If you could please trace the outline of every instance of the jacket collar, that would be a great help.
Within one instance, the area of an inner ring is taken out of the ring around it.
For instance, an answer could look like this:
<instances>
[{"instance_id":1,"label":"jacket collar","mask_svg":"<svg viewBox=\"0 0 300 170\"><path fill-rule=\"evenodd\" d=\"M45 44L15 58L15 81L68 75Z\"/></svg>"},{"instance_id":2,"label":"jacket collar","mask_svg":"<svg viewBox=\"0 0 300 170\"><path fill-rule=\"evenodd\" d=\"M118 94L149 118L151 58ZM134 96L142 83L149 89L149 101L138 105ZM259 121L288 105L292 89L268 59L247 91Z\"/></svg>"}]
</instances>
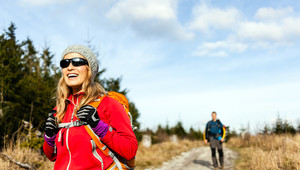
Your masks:
<instances>
[{"instance_id":1,"label":"jacket collar","mask_svg":"<svg viewBox=\"0 0 300 170\"><path fill-rule=\"evenodd\" d=\"M70 94L68 98L66 100L73 104L74 105L76 105L78 100L79 102L80 100L83 95L84 94L86 94L82 91L74 94Z\"/></svg>"}]
</instances>

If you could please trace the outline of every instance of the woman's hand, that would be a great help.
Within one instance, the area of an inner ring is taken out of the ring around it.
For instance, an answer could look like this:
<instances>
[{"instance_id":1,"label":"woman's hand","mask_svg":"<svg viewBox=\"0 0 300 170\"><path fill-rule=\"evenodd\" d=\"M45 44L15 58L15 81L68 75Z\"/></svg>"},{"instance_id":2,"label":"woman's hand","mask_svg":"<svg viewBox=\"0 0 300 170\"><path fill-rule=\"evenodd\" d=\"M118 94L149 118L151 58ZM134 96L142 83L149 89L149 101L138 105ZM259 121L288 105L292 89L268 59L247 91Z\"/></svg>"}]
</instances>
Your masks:
<instances>
[{"instance_id":1,"label":"woman's hand","mask_svg":"<svg viewBox=\"0 0 300 170\"><path fill-rule=\"evenodd\" d=\"M99 116L96 109L92 106L88 105L84 105L86 106L82 106L77 112L77 115L78 119L79 119L84 122L85 122L91 126L93 128L95 128L99 122L100 120Z\"/></svg>"},{"instance_id":2,"label":"woman's hand","mask_svg":"<svg viewBox=\"0 0 300 170\"><path fill-rule=\"evenodd\" d=\"M56 110L53 110L50 112L45 124L45 129L44 129L46 136L50 138L57 134L59 130L59 129L56 123L54 115L56 112Z\"/></svg>"},{"instance_id":3,"label":"woman's hand","mask_svg":"<svg viewBox=\"0 0 300 170\"><path fill-rule=\"evenodd\" d=\"M84 105L86 106L82 106L77 112L77 116L81 121L85 122L90 125L96 134L101 138L103 138L106 134L109 129L109 126L101 120L100 119L96 109L97 108L93 108L95 107L88 105Z\"/></svg>"},{"instance_id":4,"label":"woman's hand","mask_svg":"<svg viewBox=\"0 0 300 170\"><path fill-rule=\"evenodd\" d=\"M45 124L45 127L44 132L45 130L44 138L47 143L51 146L54 147L55 141L56 136L59 130L59 129L56 123L54 115L56 112L56 110L53 110L50 112Z\"/></svg>"}]
</instances>

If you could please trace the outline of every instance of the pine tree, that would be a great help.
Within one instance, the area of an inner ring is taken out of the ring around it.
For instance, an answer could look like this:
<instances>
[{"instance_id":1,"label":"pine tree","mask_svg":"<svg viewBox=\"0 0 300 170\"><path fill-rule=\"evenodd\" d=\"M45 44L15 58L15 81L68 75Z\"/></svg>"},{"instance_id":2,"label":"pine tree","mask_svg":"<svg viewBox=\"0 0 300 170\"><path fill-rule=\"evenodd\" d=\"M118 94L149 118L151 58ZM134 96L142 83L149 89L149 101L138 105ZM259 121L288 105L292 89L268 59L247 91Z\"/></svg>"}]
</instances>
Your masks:
<instances>
[{"instance_id":1,"label":"pine tree","mask_svg":"<svg viewBox=\"0 0 300 170\"><path fill-rule=\"evenodd\" d=\"M182 125L182 123L180 120L176 125L175 127L171 128L171 132L174 134L175 134L180 137L183 138L184 138L188 135L187 134L185 130Z\"/></svg>"},{"instance_id":2,"label":"pine tree","mask_svg":"<svg viewBox=\"0 0 300 170\"><path fill-rule=\"evenodd\" d=\"M53 57L48 49L44 50L44 58L39 56L39 53L34 46L32 41L28 38L24 41L20 43L16 40L15 31L15 25L12 23L8 29L0 37L0 45L1 43L0 52L1 70L0 74L1 78L1 110L2 116L0 115L1 124L0 125L0 145L1 147L5 134L9 139L15 131L22 125L22 120L32 123L34 127L38 127L42 131L46 116L50 109L54 107L54 103L51 99L55 88L55 79L57 76L57 72L52 69L56 67L50 62Z\"/></svg>"},{"instance_id":3,"label":"pine tree","mask_svg":"<svg viewBox=\"0 0 300 170\"><path fill-rule=\"evenodd\" d=\"M189 135L188 133L189 139L194 140L199 140L203 138L203 134L202 133L199 129L198 131L195 130L191 127L189 131Z\"/></svg>"}]
</instances>

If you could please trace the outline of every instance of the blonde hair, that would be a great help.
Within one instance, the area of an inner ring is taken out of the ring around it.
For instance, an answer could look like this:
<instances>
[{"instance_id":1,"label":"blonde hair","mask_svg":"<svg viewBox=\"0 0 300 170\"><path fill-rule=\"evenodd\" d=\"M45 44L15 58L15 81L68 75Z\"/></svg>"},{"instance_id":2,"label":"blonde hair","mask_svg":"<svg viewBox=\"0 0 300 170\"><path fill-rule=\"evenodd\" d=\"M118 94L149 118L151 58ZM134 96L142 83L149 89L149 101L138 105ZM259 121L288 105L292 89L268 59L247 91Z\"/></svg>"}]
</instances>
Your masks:
<instances>
[{"instance_id":1,"label":"blonde hair","mask_svg":"<svg viewBox=\"0 0 300 170\"><path fill-rule=\"evenodd\" d=\"M79 103L78 102L75 109L75 113L76 113L78 109L96 99L99 95L106 94L106 92L102 86L100 84L93 81L94 76L92 74L91 69L89 66L85 66L88 68L88 74L86 79L83 83L82 86L82 90L84 93ZM63 119L65 115L67 107L67 100L68 96L72 93L72 88L68 87L64 79L64 76L62 75L57 86L56 95L56 100L57 112L56 117L58 122L62 122Z\"/></svg>"}]
</instances>

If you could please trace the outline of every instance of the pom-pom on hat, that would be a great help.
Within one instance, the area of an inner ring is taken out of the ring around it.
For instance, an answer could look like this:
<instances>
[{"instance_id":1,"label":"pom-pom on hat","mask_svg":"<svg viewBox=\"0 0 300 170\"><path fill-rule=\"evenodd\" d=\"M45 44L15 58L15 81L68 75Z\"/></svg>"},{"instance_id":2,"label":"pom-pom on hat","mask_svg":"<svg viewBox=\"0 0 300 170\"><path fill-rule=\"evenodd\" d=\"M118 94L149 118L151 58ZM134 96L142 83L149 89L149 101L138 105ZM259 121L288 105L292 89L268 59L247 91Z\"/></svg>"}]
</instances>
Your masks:
<instances>
[{"instance_id":1,"label":"pom-pom on hat","mask_svg":"<svg viewBox=\"0 0 300 170\"><path fill-rule=\"evenodd\" d=\"M99 65L98 64L97 58L93 51L88 47L81 45L72 45L68 47L64 50L64 51L62 55L62 60L67 54L72 53L77 53L81 55L86 59L87 59L89 63L89 67L91 68L93 78L93 80L98 72Z\"/></svg>"}]
</instances>

